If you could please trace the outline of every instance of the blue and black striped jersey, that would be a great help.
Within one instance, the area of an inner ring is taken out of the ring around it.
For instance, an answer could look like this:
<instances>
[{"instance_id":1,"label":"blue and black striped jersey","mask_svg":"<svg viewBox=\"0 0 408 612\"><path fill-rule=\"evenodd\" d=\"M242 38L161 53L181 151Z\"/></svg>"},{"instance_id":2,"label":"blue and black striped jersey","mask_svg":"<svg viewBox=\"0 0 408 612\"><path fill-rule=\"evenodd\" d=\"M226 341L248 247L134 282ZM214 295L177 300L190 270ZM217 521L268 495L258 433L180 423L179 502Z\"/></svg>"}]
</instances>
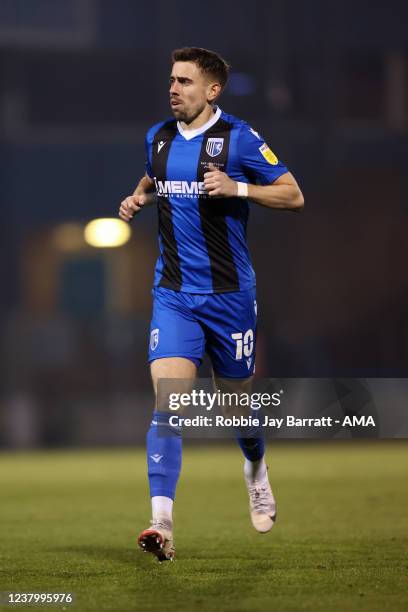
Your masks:
<instances>
[{"instance_id":1,"label":"blue and black striped jersey","mask_svg":"<svg viewBox=\"0 0 408 612\"><path fill-rule=\"evenodd\" d=\"M245 290L255 286L255 275L251 264L246 241L246 229L249 212L248 200L240 198L216 198L207 196L203 183L208 164L212 163L235 181L265 185L274 182L278 177L287 172L285 165L278 160L260 135L245 122L216 108L214 115L206 124L195 130L184 130L174 118L155 125L146 134L146 172L155 182L158 200L160 255L156 265L154 285L192 293L217 293Z\"/></svg>"}]
</instances>

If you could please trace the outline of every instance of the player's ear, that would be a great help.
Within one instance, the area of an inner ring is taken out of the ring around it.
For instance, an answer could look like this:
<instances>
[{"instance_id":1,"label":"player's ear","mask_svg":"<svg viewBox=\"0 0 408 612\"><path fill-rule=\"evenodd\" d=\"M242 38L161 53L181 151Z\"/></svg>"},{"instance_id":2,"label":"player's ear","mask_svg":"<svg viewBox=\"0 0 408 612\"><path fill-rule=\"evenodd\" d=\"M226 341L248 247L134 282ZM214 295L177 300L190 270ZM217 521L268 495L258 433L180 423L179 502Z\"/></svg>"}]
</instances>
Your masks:
<instances>
[{"instance_id":1,"label":"player's ear","mask_svg":"<svg viewBox=\"0 0 408 612\"><path fill-rule=\"evenodd\" d=\"M216 82L210 82L207 89L207 98L209 102L213 102L220 94L222 89L220 83Z\"/></svg>"}]
</instances>

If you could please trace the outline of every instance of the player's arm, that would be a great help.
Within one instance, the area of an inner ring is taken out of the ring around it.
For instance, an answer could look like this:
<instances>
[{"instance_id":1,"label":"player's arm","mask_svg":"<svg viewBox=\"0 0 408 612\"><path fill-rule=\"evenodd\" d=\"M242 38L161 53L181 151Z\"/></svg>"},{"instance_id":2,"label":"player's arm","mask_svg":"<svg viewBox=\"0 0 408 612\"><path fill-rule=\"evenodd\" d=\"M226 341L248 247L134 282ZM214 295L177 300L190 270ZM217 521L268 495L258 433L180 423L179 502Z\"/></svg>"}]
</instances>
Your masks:
<instances>
[{"instance_id":1,"label":"player's arm","mask_svg":"<svg viewBox=\"0 0 408 612\"><path fill-rule=\"evenodd\" d=\"M227 174L211 166L211 170L204 174L204 185L210 197L237 197L241 196L265 207L283 210L300 211L304 208L304 199L301 191L295 179L291 173L287 172L277 178L272 184L266 185L258 185L243 183L239 183L230 178Z\"/></svg>"},{"instance_id":2,"label":"player's arm","mask_svg":"<svg viewBox=\"0 0 408 612\"><path fill-rule=\"evenodd\" d=\"M119 217L125 221L130 221L143 207L148 206L155 202L155 184L153 179L146 173L140 180L133 194L133 195L127 197L121 202L119 210Z\"/></svg>"},{"instance_id":3,"label":"player's arm","mask_svg":"<svg viewBox=\"0 0 408 612\"><path fill-rule=\"evenodd\" d=\"M270 208L300 212L304 207L304 197L293 175L289 171L276 179L272 184L263 186L250 184L247 185L248 199L260 205Z\"/></svg>"}]
</instances>

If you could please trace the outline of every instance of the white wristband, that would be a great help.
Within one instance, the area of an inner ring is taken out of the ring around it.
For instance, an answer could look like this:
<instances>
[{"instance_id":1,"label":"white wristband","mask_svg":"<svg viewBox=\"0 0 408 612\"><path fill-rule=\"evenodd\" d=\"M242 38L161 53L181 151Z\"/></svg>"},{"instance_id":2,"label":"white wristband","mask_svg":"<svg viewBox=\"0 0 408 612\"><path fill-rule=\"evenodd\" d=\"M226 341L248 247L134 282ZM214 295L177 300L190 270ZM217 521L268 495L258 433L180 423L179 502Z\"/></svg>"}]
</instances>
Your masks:
<instances>
[{"instance_id":1,"label":"white wristband","mask_svg":"<svg viewBox=\"0 0 408 612\"><path fill-rule=\"evenodd\" d=\"M248 184L243 182L237 182L237 195L238 197L247 198L248 196Z\"/></svg>"}]
</instances>

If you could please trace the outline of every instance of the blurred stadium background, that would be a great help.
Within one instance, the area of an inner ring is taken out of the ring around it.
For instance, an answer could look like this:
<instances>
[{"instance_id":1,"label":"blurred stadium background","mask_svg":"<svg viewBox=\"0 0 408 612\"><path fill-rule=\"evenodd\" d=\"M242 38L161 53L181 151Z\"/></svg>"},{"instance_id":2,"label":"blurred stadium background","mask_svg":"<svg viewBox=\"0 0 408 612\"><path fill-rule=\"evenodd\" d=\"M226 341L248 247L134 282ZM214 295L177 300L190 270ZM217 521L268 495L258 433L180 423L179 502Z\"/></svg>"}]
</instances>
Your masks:
<instances>
[{"instance_id":1,"label":"blurred stadium background","mask_svg":"<svg viewBox=\"0 0 408 612\"><path fill-rule=\"evenodd\" d=\"M132 239L121 248L99 249L86 245L82 231L90 219L117 215L119 201L132 191L144 168L144 133L150 125L169 115L167 82L171 49L186 45L205 46L219 51L232 65L230 83L220 102L222 108L249 121L293 171L306 195L306 209L303 215L274 214L252 205L249 241L257 274L260 308L258 371L262 376L294 377L305 376L406 377L408 372L408 289L406 269L408 80L407 5L403 2L378 3L277 0L245 2L225 1L192 7L191 1L73 0L0 0L0 64L1 332L0 445L11 448L69 445L127 445L142 442L152 402L146 355L157 225L154 209L145 211L132 225Z\"/></svg>"},{"instance_id":2,"label":"blurred stadium background","mask_svg":"<svg viewBox=\"0 0 408 612\"><path fill-rule=\"evenodd\" d=\"M0 332L0 415L2 547L0 553L1 589L77 591L77 610L215 610L222 612L278 610L406 610L407 492L407 441L277 442L268 456L279 509L279 522L270 537L257 539L249 524L239 451L209 442L208 448L194 442L187 448L176 508L177 563L159 566L135 550L136 535L150 517L143 444L153 400L146 358L157 228L155 210L144 211L132 225L132 237L122 248L93 248L84 241L84 228L91 219L116 216L121 199L132 192L144 169L144 133L150 125L168 116L168 76L171 49L185 45L204 46L220 52L232 65L229 86L220 101L220 107L249 121L293 172L306 196L304 215L275 214L252 205L249 240L258 282L260 323L257 371L261 377L408 377L408 285L406 269L408 122L408 5L404 2L269 0L220 0L216 3L114 0L0 0Z\"/></svg>"}]
</instances>

